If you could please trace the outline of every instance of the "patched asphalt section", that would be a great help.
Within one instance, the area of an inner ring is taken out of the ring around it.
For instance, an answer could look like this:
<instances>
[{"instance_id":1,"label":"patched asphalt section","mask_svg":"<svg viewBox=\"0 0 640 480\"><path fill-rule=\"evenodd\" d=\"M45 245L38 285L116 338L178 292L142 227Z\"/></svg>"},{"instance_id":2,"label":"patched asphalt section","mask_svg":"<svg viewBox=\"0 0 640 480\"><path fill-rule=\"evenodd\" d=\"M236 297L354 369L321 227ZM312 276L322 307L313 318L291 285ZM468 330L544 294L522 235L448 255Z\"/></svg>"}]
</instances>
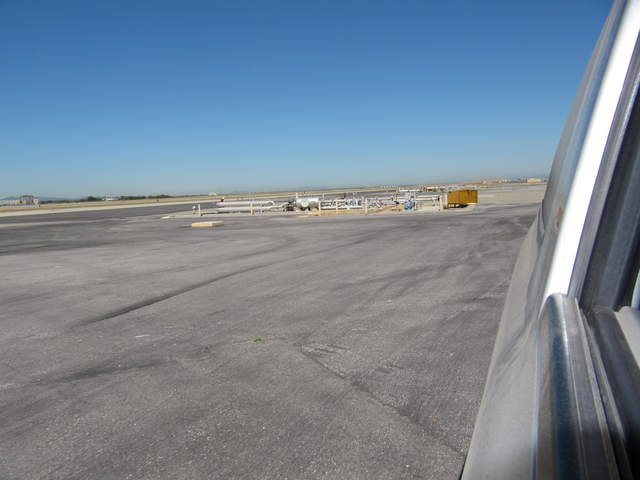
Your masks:
<instances>
[{"instance_id":1,"label":"patched asphalt section","mask_svg":"<svg viewBox=\"0 0 640 480\"><path fill-rule=\"evenodd\" d=\"M231 218L219 229L185 229L191 219L69 217L61 223L14 222L0 230L0 269L3 273L0 305L0 479L317 478L346 479L457 478L471 436L503 302L517 250L535 214L537 205L477 207L473 211L360 217L281 217Z\"/></svg>"}]
</instances>

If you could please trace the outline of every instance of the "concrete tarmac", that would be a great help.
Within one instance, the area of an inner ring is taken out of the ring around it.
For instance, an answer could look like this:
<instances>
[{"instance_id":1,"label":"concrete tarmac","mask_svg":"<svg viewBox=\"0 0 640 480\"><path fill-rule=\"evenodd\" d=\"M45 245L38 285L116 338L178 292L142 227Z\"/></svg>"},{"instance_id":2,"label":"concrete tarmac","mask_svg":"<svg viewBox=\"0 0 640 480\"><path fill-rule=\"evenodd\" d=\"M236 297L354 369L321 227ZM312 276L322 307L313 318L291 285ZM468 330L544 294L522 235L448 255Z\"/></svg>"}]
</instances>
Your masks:
<instances>
[{"instance_id":1,"label":"concrete tarmac","mask_svg":"<svg viewBox=\"0 0 640 480\"><path fill-rule=\"evenodd\" d=\"M4 480L53 479L347 479L456 478L463 464L485 380L502 305L519 245L537 210L536 203L421 214L301 218L297 216L229 217L222 228L187 229L192 218L161 219L156 216L112 216L68 214L25 219L6 218L0 231L0 306L0 478Z\"/></svg>"}]
</instances>

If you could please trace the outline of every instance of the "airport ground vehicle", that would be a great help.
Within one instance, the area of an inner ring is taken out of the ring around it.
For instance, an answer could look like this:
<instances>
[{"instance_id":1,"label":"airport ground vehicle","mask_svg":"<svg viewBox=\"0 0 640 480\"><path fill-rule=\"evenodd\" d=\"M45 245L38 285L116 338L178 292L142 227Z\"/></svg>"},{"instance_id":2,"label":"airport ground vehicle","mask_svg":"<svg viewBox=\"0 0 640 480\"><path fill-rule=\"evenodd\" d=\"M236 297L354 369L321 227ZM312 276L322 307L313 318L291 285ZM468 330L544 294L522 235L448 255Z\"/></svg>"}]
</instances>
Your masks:
<instances>
[{"instance_id":1,"label":"airport ground vehicle","mask_svg":"<svg viewBox=\"0 0 640 480\"><path fill-rule=\"evenodd\" d=\"M557 151L543 204L522 246L507 295L483 397L462 476L463 479L596 478L640 478L640 280L638 276L640 261L640 82L640 0L614 2L574 102Z\"/></svg>"}]
</instances>

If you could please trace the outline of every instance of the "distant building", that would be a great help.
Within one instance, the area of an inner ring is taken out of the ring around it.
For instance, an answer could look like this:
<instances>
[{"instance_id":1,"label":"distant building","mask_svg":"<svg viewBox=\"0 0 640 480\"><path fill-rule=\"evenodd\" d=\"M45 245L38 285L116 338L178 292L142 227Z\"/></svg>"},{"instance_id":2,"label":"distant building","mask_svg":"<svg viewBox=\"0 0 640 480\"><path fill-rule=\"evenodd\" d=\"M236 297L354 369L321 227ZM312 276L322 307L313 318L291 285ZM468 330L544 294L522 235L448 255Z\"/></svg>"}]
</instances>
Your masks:
<instances>
[{"instance_id":1,"label":"distant building","mask_svg":"<svg viewBox=\"0 0 640 480\"><path fill-rule=\"evenodd\" d=\"M499 178L497 179L489 179L477 180L465 181L461 183L464 185L483 185L490 184L503 183L507 183L510 181L507 179L503 178Z\"/></svg>"},{"instance_id":2,"label":"distant building","mask_svg":"<svg viewBox=\"0 0 640 480\"><path fill-rule=\"evenodd\" d=\"M13 199L8 199L0 200L0 206L9 206L13 207L26 206L39 206L39 199L34 197L33 195L21 195L20 197Z\"/></svg>"},{"instance_id":3,"label":"distant building","mask_svg":"<svg viewBox=\"0 0 640 480\"><path fill-rule=\"evenodd\" d=\"M527 178L527 183L543 183L544 181L544 179L538 178Z\"/></svg>"},{"instance_id":4,"label":"distant building","mask_svg":"<svg viewBox=\"0 0 640 480\"><path fill-rule=\"evenodd\" d=\"M19 198L19 204L22 205L35 205L37 199L32 195L21 195Z\"/></svg>"}]
</instances>

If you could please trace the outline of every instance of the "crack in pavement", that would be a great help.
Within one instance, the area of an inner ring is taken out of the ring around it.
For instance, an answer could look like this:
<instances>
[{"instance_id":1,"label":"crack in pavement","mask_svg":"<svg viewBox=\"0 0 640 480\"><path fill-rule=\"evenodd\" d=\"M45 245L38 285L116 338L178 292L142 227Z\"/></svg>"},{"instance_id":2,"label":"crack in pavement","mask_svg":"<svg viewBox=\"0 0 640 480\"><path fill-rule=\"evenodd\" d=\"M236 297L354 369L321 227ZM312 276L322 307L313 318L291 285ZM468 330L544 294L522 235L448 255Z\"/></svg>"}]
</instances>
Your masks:
<instances>
[{"instance_id":1,"label":"crack in pavement","mask_svg":"<svg viewBox=\"0 0 640 480\"><path fill-rule=\"evenodd\" d=\"M459 451L457 448L451 445L434 432L425 427L426 426L416 422L415 419L402 410L388 403L383 401L373 393L361 379L351 379L344 374L333 369L319 360L318 356L314 355L312 351L305 351L303 345L295 345L302 355L321 367L333 376L342 380L356 391L364 394L382 407L390 410L403 419L416 427L420 428L436 441L461 458L464 458L464 453Z\"/></svg>"}]
</instances>

